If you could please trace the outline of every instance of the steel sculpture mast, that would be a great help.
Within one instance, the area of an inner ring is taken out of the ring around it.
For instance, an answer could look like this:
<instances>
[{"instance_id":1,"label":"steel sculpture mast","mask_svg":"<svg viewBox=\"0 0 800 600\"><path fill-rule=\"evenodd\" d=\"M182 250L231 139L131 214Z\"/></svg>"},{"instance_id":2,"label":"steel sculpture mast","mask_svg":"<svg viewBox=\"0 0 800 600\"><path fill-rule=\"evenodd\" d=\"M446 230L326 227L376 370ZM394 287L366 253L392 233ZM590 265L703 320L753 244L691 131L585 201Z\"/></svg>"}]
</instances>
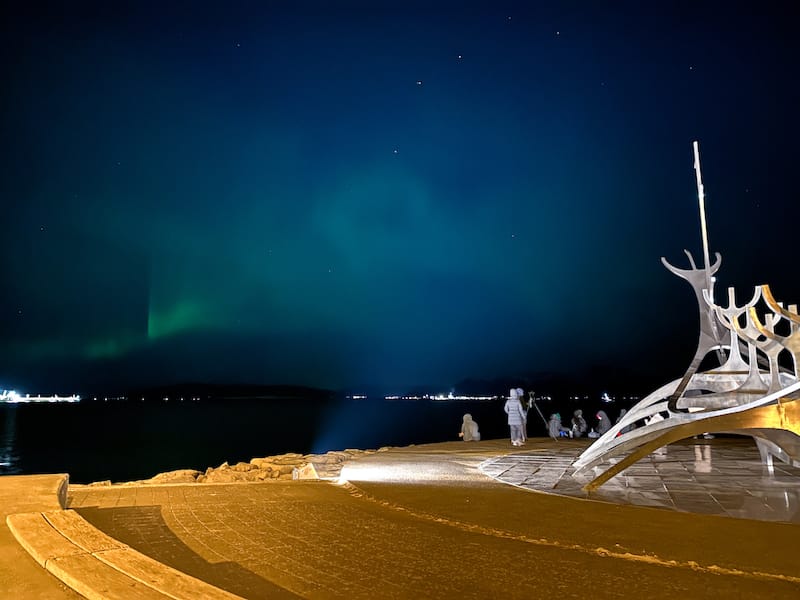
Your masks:
<instances>
[{"instance_id":1,"label":"steel sculpture mast","mask_svg":"<svg viewBox=\"0 0 800 600\"><path fill-rule=\"evenodd\" d=\"M714 299L713 281L711 272L705 206L705 200L704 187L702 181L699 148L699 141L693 141L694 161L699 204L700 220L706 282L706 288L708 291L709 300L713 303ZM713 336L719 345L716 352L720 365L724 364L726 357L721 345L722 341L716 321L716 317L709 307L709 318L711 322Z\"/></svg>"},{"instance_id":2,"label":"steel sculpture mast","mask_svg":"<svg viewBox=\"0 0 800 600\"><path fill-rule=\"evenodd\" d=\"M699 141L693 141L694 159L694 166L698 193L700 218L702 240L707 289L709 294L710 300L714 301L711 273L709 269L710 260L709 259L709 249L706 219L704 187L702 181L699 150Z\"/></svg>"}]
</instances>

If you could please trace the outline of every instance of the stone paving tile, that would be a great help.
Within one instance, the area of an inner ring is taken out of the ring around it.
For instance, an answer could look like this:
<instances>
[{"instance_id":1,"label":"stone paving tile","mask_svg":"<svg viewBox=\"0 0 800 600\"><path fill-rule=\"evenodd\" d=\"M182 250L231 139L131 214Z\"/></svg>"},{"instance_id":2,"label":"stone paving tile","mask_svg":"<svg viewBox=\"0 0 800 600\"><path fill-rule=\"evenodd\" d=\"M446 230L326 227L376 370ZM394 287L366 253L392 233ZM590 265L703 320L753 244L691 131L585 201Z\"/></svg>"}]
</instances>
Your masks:
<instances>
[{"instance_id":1,"label":"stone paving tile","mask_svg":"<svg viewBox=\"0 0 800 600\"><path fill-rule=\"evenodd\" d=\"M575 572L591 577L593 598L663 598L711 596L797 598L797 583L696 571L695 562L738 568L742 564L738 551L725 554L735 539L750 538L756 549L746 563L752 572L772 572L777 560L766 557L764 539L779 530L781 540L795 539L781 528L795 525L757 524L741 521L720 525L720 520L683 515L672 499L686 492L698 494L698 498L684 497L692 509L710 503L722 515L749 516L756 510L780 519L787 511L773 492L786 487L779 482L766 486L760 476L749 477L747 489L740 489L741 507L732 502L736 493L721 485L715 473L700 474L676 466L694 456L693 448L673 449L633 466L601 488L612 500L675 510L626 509L558 498L553 494L531 494L491 481L485 475L521 477L519 487L584 497L581 479L570 477L569 465L582 449L575 444L559 444L555 449L527 450L487 461L487 453L472 461L473 487L461 486L456 479L405 483L368 479L376 474L398 478L397 465L415 474L442 463L426 463L421 450L411 449L383 455L375 468L365 463L362 481L351 477L355 489L316 482L214 485L147 486L70 489L70 504L98 528L149 556L247 598L473 598L575 597ZM797 574L796 559L779 552L780 573ZM643 560L607 556L607 549L637 553ZM725 461L743 453L736 449L725 454ZM697 543L684 544L683 536L697 536ZM673 484L666 474L670 469L679 475ZM651 559L664 557L664 564L652 564ZM711 452L712 465L723 459ZM668 459L673 466L658 470Z\"/></svg>"},{"instance_id":2,"label":"stone paving tile","mask_svg":"<svg viewBox=\"0 0 800 600\"><path fill-rule=\"evenodd\" d=\"M768 475L761 465L757 449L752 442L722 438L709 441L677 443L652 454L618 474L590 496L580 488L591 480L591 475L572 476L571 462L579 455L581 448L558 448L549 455L539 451L534 456L521 452L492 459L480 467L483 473L500 481L529 489L618 503L660 507L677 510L752 519L800 522L800 469L776 462L774 475ZM531 471L527 477L521 475L524 469Z\"/></svg>"},{"instance_id":3,"label":"stone paving tile","mask_svg":"<svg viewBox=\"0 0 800 600\"><path fill-rule=\"evenodd\" d=\"M363 499L344 488L325 483L290 482L258 484L174 486L143 494L117 493L94 489L74 490L71 501L85 518L111 536L164 563L247 598L302 598L371 600L375 598L492 598L571 597L575 591L573 573L597 573L603 579L603 598L628 598L646 595L651 598L680 597L703 588L708 577L726 594L738 589L739 578L725 578L681 569L679 582L673 575L674 568L616 559L566 547L532 544L521 539L439 522ZM790 597L792 586L772 582L768 590L779 597ZM521 514L512 514L508 525L512 534ZM542 516L534 511L534 521Z\"/></svg>"}]
</instances>

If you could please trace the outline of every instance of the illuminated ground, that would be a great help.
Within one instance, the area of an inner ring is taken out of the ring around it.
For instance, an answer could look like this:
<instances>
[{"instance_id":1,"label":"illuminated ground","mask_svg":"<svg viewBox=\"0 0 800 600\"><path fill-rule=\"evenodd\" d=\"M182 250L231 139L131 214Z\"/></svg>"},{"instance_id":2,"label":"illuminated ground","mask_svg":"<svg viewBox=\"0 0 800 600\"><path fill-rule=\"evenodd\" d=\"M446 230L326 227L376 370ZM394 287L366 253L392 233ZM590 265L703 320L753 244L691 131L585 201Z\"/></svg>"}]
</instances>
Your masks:
<instances>
[{"instance_id":1,"label":"illuminated ground","mask_svg":"<svg viewBox=\"0 0 800 600\"><path fill-rule=\"evenodd\" d=\"M758 452L750 438L710 439L690 440L668 446L656 451L610 480L590 496L580 488L594 477L592 471L574 478L571 464L587 444L589 440L562 440L550 447L543 445L530 451L500 456L487 461L481 465L482 472L501 481L527 489L580 498L587 498L620 504L659 507L696 513L770 521L800 522L800 470L776 460L773 474L768 474L762 466Z\"/></svg>"},{"instance_id":2,"label":"illuminated ground","mask_svg":"<svg viewBox=\"0 0 800 600\"><path fill-rule=\"evenodd\" d=\"M349 463L342 472L346 485L323 482L70 488L70 506L96 527L145 554L236 594L250 598L406 598L582 596L602 598L708 596L795 598L800 594L800 557L794 549L800 536L800 525L693 514L653 508L619 505L537 493L499 482L481 473L480 464L512 452L506 440L471 444L456 442L391 450ZM576 446L541 439L523 449L531 454L574 452ZM711 446L711 459L724 479L734 480L737 474L725 472L725 456L714 457L713 449L727 446L724 441Z\"/></svg>"},{"instance_id":3,"label":"illuminated ground","mask_svg":"<svg viewBox=\"0 0 800 600\"><path fill-rule=\"evenodd\" d=\"M7 514L24 513L32 511L57 510L59 506L57 495L57 476L8 476L0 477L0 533L0 598L79 600L80 596L39 566L15 539L5 522Z\"/></svg>"}]
</instances>

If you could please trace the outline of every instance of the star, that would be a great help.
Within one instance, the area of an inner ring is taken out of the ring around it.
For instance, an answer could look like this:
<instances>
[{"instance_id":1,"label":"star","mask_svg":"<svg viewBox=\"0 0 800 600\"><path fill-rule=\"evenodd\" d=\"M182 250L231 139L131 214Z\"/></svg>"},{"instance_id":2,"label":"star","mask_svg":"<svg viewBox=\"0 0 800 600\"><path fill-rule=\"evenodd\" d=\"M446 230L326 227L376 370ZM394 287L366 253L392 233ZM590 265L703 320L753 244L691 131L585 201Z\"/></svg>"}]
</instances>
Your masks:
<instances>
[{"instance_id":1,"label":"star","mask_svg":"<svg viewBox=\"0 0 800 600\"><path fill-rule=\"evenodd\" d=\"M458 60L462 60L463 59L463 55L459 54L458 53L457 58Z\"/></svg>"},{"instance_id":2,"label":"star","mask_svg":"<svg viewBox=\"0 0 800 600\"><path fill-rule=\"evenodd\" d=\"M399 152L400 151L396 148L392 150L392 153L395 155L397 155Z\"/></svg>"},{"instance_id":3,"label":"star","mask_svg":"<svg viewBox=\"0 0 800 600\"><path fill-rule=\"evenodd\" d=\"M235 45L238 49L241 45L238 41Z\"/></svg>"},{"instance_id":4,"label":"star","mask_svg":"<svg viewBox=\"0 0 800 600\"><path fill-rule=\"evenodd\" d=\"M556 36L560 36L560 31L557 31L555 32Z\"/></svg>"},{"instance_id":5,"label":"star","mask_svg":"<svg viewBox=\"0 0 800 600\"><path fill-rule=\"evenodd\" d=\"M423 82L421 80L417 80L416 83L417 86L421 86Z\"/></svg>"},{"instance_id":6,"label":"star","mask_svg":"<svg viewBox=\"0 0 800 600\"><path fill-rule=\"evenodd\" d=\"M691 71L695 68L693 66L689 66L689 70Z\"/></svg>"}]
</instances>

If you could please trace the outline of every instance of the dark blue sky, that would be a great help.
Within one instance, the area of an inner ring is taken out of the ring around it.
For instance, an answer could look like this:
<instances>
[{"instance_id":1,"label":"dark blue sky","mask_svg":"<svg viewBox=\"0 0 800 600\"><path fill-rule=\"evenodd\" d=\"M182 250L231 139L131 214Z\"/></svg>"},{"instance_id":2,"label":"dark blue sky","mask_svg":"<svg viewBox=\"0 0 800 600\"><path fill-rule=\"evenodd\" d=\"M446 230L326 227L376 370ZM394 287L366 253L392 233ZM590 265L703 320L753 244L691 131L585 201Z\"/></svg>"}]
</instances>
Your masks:
<instances>
[{"instance_id":1,"label":"dark blue sky","mask_svg":"<svg viewBox=\"0 0 800 600\"><path fill-rule=\"evenodd\" d=\"M400 391L412 384L450 385L462 379L528 376L544 371L617 373L626 368L665 381L681 374L693 352L697 328L692 290L660 266L660 255L684 267L683 248L701 251L691 141L700 139L712 251L724 255L718 290L734 284L743 296L756 284L770 282L780 300L800 301L795 237L800 209L795 183L799 96L796 15L765 3L747 9L691 2L644 9L634 2L600 10L594 3L459 4L259 2L138 4L38 3L2 9L3 78L0 249L0 386L55 391L190 380L347 386L373 384Z\"/></svg>"}]
</instances>

